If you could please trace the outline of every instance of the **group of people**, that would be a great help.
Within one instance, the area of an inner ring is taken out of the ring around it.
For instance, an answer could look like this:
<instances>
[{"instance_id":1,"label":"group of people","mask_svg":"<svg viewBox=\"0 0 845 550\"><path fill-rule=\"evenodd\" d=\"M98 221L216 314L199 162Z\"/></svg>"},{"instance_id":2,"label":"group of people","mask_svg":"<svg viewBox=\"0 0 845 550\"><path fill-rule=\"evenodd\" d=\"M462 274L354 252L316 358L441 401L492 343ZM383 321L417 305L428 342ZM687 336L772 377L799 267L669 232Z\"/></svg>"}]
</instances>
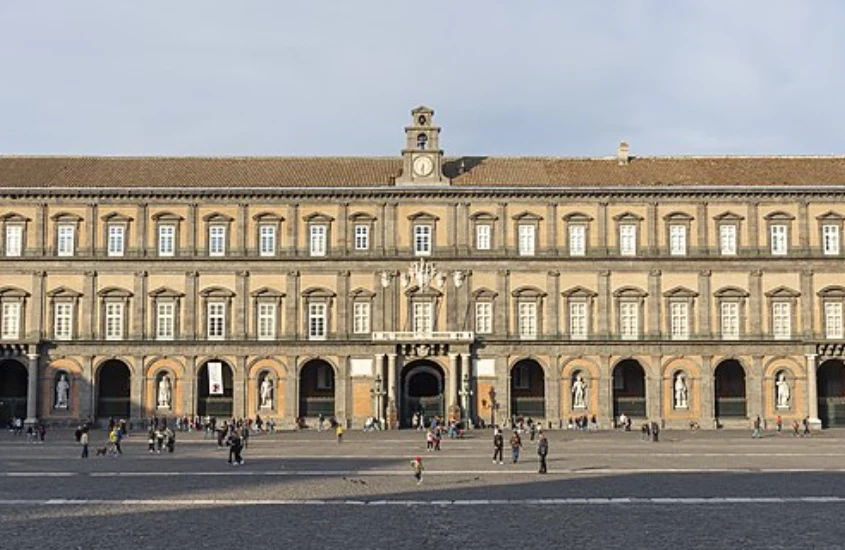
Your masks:
<instances>
[{"instance_id":1,"label":"group of people","mask_svg":"<svg viewBox=\"0 0 845 550\"><path fill-rule=\"evenodd\" d=\"M47 431L46 427L43 423L29 424L24 431L24 427L25 423L23 417L14 417L9 419L7 427L10 432L15 436L22 436L25 430L27 438L27 442L32 443L44 443Z\"/></svg>"},{"instance_id":2,"label":"group of people","mask_svg":"<svg viewBox=\"0 0 845 550\"><path fill-rule=\"evenodd\" d=\"M544 474L547 473L547 465L546 461L549 450L549 444L546 436L541 429L535 429L539 436L537 451L540 463L538 473ZM503 464L504 439L504 435L500 427L494 427L493 445L494 449L493 458L493 463ZM511 456L513 464L517 464L520 458L520 454L523 447L522 440L519 430L513 430L509 443L511 450ZM532 436L530 440L534 440L533 433L535 432L530 428Z\"/></svg>"},{"instance_id":3,"label":"group of people","mask_svg":"<svg viewBox=\"0 0 845 550\"><path fill-rule=\"evenodd\" d=\"M573 430L587 431L589 429L594 431L598 431L598 424L596 414L589 417L585 414L574 418L570 417L568 421L567 428Z\"/></svg>"},{"instance_id":4,"label":"group of people","mask_svg":"<svg viewBox=\"0 0 845 550\"><path fill-rule=\"evenodd\" d=\"M792 433L793 437L810 437L811 431L809 417L805 416L799 423L799 419L794 419L792 423ZM753 424L752 438L761 438L766 428L765 421L761 420L761 418L758 414ZM783 431L783 420L781 415L777 415L775 423L777 432L780 433Z\"/></svg>"},{"instance_id":5,"label":"group of people","mask_svg":"<svg viewBox=\"0 0 845 550\"><path fill-rule=\"evenodd\" d=\"M162 419L149 427L148 432L148 452L160 454L163 450L172 454L175 450L175 445L176 437L174 431L168 427L166 419Z\"/></svg>"}]
</instances>

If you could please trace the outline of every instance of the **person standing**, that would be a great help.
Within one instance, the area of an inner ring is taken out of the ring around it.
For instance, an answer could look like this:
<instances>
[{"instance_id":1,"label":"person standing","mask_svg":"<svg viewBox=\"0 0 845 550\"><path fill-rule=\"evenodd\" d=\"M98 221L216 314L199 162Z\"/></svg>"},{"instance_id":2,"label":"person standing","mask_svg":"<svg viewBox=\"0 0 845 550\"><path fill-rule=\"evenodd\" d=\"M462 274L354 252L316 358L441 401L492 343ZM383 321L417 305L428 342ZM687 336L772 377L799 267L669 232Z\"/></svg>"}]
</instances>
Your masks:
<instances>
[{"instance_id":1,"label":"person standing","mask_svg":"<svg viewBox=\"0 0 845 550\"><path fill-rule=\"evenodd\" d=\"M496 427L493 440L494 449L493 460L494 465L497 461L498 456L498 463L503 465L503 453L504 439L500 429Z\"/></svg>"},{"instance_id":2,"label":"person standing","mask_svg":"<svg viewBox=\"0 0 845 550\"><path fill-rule=\"evenodd\" d=\"M416 479L418 486L422 483L424 467L422 462L421 457L415 457L411 462L411 467L413 471L414 478Z\"/></svg>"},{"instance_id":3,"label":"person standing","mask_svg":"<svg viewBox=\"0 0 845 550\"><path fill-rule=\"evenodd\" d=\"M83 428L80 436L79 441L82 446L82 451L81 458L88 458L89 440L88 428Z\"/></svg>"},{"instance_id":4,"label":"person standing","mask_svg":"<svg viewBox=\"0 0 845 550\"><path fill-rule=\"evenodd\" d=\"M338 444L342 443L342 441L344 430L342 424L338 423L337 422L336 428L336 432L337 442Z\"/></svg>"},{"instance_id":5,"label":"person standing","mask_svg":"<svg viewBox=\"0 0 845 550\"><path fill-rule=\"evenodd\" d=\"M512 453L512 460L514 464L518 463L520 452L522 446L521 439L518 432L515 429L510 440L510 442Z\"/></svg>"},{"instance_id":6,"label":"person standing","mask_svg":"<svg viewBox=\"0 0 845 550\"><path fill-rule=\"evenodd\" d=\"M546 461L549 448L548 441L544 433L540 432L538 446L538 453L540 462L539 471L540 474L547 474L547 463Z\"/></svg>"},{"instance_id":7,"label":"person standing","mask_svg":"<svg viewBox=\"0 0 845 550\"><path fill-rule=\"evenodd\" d=\"M761 436L761 419L759 415L755 418L754 425L754 429L752 434L752 438L760 438Z\"/></svg>"},{"instance_id":8,"label":"person standing","mask_svg":"<svg viewBox=\"0 0 845 550\"><path fill-rule=\"evenodd\" d=\"M782 432L783 424L781 415L778 415L776 419L776 424L777 432L780 433Z\"/></svg>"}]
</instances>

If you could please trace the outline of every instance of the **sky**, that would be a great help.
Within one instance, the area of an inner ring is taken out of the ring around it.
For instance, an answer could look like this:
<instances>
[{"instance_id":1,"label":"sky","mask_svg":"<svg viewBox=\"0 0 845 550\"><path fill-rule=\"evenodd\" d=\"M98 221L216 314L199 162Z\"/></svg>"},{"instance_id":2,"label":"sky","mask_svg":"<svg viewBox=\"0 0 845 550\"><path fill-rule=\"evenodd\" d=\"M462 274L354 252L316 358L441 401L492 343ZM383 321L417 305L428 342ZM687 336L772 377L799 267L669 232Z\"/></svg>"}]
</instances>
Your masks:
<instances>
[{"instance_id":1,"label":"sky","mask_svg":"<svg viewBox=\"0 0 845 550\"><path fill-rule=\"evenodd\" d=\"M435 109L435 122L442 127L441 144L447 155L558 156L612 156L621 140L629 141L632 155L845 155L845 2L774 0L605 0L601 1L395 0L248 0L0 1L0 154L275 156L399 156L412 107L423 104Z\"/></svg>"}]
</instances>

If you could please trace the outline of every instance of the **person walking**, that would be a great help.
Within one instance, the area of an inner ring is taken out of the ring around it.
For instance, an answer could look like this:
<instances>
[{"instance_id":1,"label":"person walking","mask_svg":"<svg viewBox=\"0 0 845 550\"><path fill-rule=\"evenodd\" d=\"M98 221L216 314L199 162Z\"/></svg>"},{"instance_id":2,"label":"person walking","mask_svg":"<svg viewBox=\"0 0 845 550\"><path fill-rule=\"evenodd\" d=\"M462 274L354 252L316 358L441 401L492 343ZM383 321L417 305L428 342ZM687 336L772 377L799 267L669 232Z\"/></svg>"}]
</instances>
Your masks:
<instances>
[{"instance_id":1,"label":"person walking","mask_svg":"<svg viewBox=\"0 0 845 550\"><path fill-rule=\"evenodd\" d=\"M760 438L761 436L761 419L759 415L758 414L754 422L754 429L752 434L752 438Z\"/></svg>"},{"instance_id":2,"label":"person walking","mask_svg":"<svg viewBox=\"0 0 845 550\"><path fill-rule=\"evenodd\" d=\"M337 442L338 444L342 443L342 441L344 430L343 426L339 423L337 423L336 428L336 432Z\"/></svg>"},{"instance_id":3,"label":"person walking","mask_svg":"<svg viewBox=\"0 0 845 550\"><path fill-rule=\"evenodd\" d=\"M499 428L495 428L494 436L493 441L494 448L493 461L494 465L497 461L498 456L498 463L503 465L503 453L504 439L501 431Z\"/></svg>"},{"instance_id":4,"label":"person walking","mask_svg":"<svg viewBox=\"0 0 845 550\"><path fill-rule=\"evenodd\" d=\"M782 433L783 424L781 415L778 415L776 419L776 428L778 433Z\"/></svg>"},{"instance_id":5,"label":"person walking","mask_svg":"<svg viewBox=\"0 0 845 550\"><path fill-rule=\"evenodd\" d=\"M88 458L89 444L89 436L87 427L82 429L80 436L79 441L82 446L82 451L81 458Z\"/></svg>"},{"instance_id":6,"label":"person walking","mask_svg":"<svg viewBox=\"0 0 845 550\"><path fill-rule=\"evenodd\" d=\"M540 432L539 437L538 448L538 452L540 464L538 473L543 474L547 474L547 461L546 463L549 448L548 441L544 433Z\"/></svg>"},{"instance_id":7,"label":"person walking","mask_svg":"<svg viewBox=\"0 0 845 550\"><path fill-rule=\"evenodd\" d=\"M421 457L418 456L411 460L411 467L413 471L414 478L416 479L418 485L422 484L424 467L422 462Z\"/></svg>"},{"instance_id":8,"label":"person walking","mask_svg":"<svg viewBox=\"0 0 845 550\"><path fill-rule=\"evenodd\" d=\"M512 460L514 464L517 464L519 459L520 451L522 447L521 439L518 432L514 429L510 442L512 453Z\"/></svg>"}]
</instances>

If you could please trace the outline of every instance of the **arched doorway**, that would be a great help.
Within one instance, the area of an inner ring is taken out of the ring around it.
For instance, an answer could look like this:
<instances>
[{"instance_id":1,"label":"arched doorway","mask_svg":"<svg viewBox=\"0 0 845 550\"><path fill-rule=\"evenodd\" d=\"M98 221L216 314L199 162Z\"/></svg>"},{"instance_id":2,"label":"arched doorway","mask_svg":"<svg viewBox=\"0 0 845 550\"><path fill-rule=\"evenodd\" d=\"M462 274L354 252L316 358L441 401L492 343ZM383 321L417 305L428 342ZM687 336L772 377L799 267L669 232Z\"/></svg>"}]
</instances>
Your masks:
<instances>
[{"instance_id":1,"label":"arched doorway","mask_svg":"<svg viewBox=\"0 0 845 550\"><path fill-rule=\"evenodd\" d=\"M198 386L197 414L201 416L208 416L222 418L231 418L233 414L233 369L227 362L215 359L205 362L198 371L197 382ZM215 363L220 364L223 385L222 394L211 394L209 380L209 365Z\"/></svg>"},{"instance_id":2,"label":"arched doorway","mask_svg":"<svg viewBox=\"0 0 845 550\"><path fill-rule=\"evenodd\" d=\"M715 406L714 411L716 418L735 417L746 417L746 403L745 372L739 361L733 359L720 362L715 371Z\"/></svg>"},{"instance_id":3,"label":"arched doorway","mask_svg":"<svg viewBox=\"0 0 845 550\"><path fill-rule=\"evenodd\" d=\"M845 426L845 363L839 359L826 361L818 368L817 375L818 407L818 413L824 427L839 426Z\"/></svg>"},{"instance_id":4,"label":"arched doorway","mask_svg":"<svg viewBox=\"0 0 845 550\"><path fill-rule=\"evenodd\" d=\"M427 419L437 416L445 419L444 374L442 368L435 362L428 360L421 360L412 362L403 369L401 377L402 396L400 416L400 422L403 427L411 427L413 414L419 411Z\"/></svg>"},{"instance_id":5,"label":"arched doorway","mask_svg":"<svg viewBox=\"0 0 845 550\"><path fill-rule=\"evenodd\" d=\"M646 394L645 371L638 361L631 359L627 359L618 363L613 370L613 412L614 418L618 418L623 413L630 417L646 417Z\"/></svg>"},{"instance_id":6,"label":"arched doorway","mask_svg":"<svg viewBox=\"0 0 845 550\"><path fill-rule=\"evenodd\" d=\"M102 363L98 370L97 377L97 418L111 417L118 418L129 418L130 412L130 389L131 371L125 363L115 358Z\"/></svg>"},{"instance_id":7,"label":"arched doorway","mask_svg":"<svg viewBox=\"0 0 845 550\"><path fill-rule=\"evenodd\" d=\"M16 417L25 418L27 411L27 401L28 375L27 368L17 361L11 360L0 361L0 423L4 428L9 419Z\"/></svg>"},{"instance_id":8,"label":"arched doorway","mask_svg":"<svg viewBox=\"0 0 845 550\"><path fill-rule=\"evenodd\" d=\"M523 359L515 363L511 370L510 382L511 400L511 416L520 417L545 418L545 392L544 373L542 367L535 359Z\"/></svg>"},{"instance_id":9,"label":"arched doorway","mask_svg":"<svg viewBox=\"0 0 845 550\"><path fill-rule=\"evenodd\" d=\"M315 359L306 363L300 372L299 395L299 417L318 417L321 413L326 419L335 416L335 376L334 369L330 363L321 359Z\"/></svg>"}]
</instances>

